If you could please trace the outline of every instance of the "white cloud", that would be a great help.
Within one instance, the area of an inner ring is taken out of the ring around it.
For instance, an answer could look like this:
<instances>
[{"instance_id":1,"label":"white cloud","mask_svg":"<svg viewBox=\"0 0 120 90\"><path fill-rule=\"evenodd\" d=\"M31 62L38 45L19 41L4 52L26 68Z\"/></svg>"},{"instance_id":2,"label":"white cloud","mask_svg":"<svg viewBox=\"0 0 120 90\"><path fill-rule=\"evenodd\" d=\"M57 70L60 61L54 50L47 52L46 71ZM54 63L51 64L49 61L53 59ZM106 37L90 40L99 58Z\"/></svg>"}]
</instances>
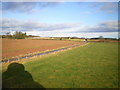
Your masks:
<instances>
[{"instance_id":1,"label":"white cloud","mask_svg":"<svg viewBox=\"0 0 120 90\"><path fill-rule=\"evenodd\" d=\"M28 33L28 34L41 36L44 37L81 37L90 38L102 36L106 38L111 38L109 37L114 38L118 38L118 32L105 32L107 33L102 32L98 32L94 33L96 32L92 33L83 33L85 32L79 33L72 33L58 32L49 31L45 32L44 31L38 32L34 31L30 31L26 33Z\"/></svg>"},{"instance_id":2,"label":"white cloud","mask_svg":"<svg viewBox=\"0 0 120 90\"><path fill-rule=\"evenodd\" d=\"M91 14L93 12L89 11L86 11L83 13L87 14Z\"/></svg>"},{"instance_id":3,"label":"white cloud","mask_svg":"<svg viewBox=\"0 0 120 90\"><path fill-rule=\"evenodd\" d=\"M3 13L9 12L16 13L16 12L23 13L31 13L39 11L43 9L43 8L56 6L56 5L64 3L63 1L58 1L60 2L3 2L2 5L2 9ZM94 1L95 2L92 2L90 6L87 7L90 8L94 8L98 11L100 12L103 11L111 14L117 12L118 10L118 5L117 1L116 4L114 0L114 2L102 2L105 1L109 1L107 0L101 0L103 1L99 0L101 1L99 2L98 3ZM80 0L82 1L86 1L86 3L88 3L87 0ZM85 12L88 13L90 13L90 11Z\"/></svg>"},{"instance_id":4,"label":"white cloud","mask_svg":"<svg viewBox=\"0 0 120 90\"><path fill-rule=\"evenodd\" d=\"M104 3L99 9L98 7L98 11L104 11L110 14L117 12L118 12L118 3Z\"/></svg>"},{"instance_id":5,"label":"white cloud","mask_svg":"<svg viewBox=\"0 0 120 90\"><path fill-rule=\"evenodd\" d=\"M9 30L14 31L30 31L34 30L39 31L61 31L65 30L66 31L71 29L72 31L73 28L77 28L78 26L82 26L78 23L69 23L55 24L51 24L43 23L35 21L31 20L33 21L28 20L30 21L25 20L21 20L23 21L19 20L6 18L3 18L2 21L2 30L5 31L11 31Z\"/></svg>"},{"instance_id":6,"label":"white cloud","mask_svg":"<svg viewBox=\"0 0 120 90\"><path fill-rule=\"evenodd\" d=\"M76 36L81 37L81 36L88 37L92 36L91 37L103 35L104 36L117 36L118 30L118 22L116 21L107 21L96 24L98 25L92 26L87 26L80 23L69 23L55 24L51 24L39 22L35 21L19 20L7 18L3 18L2 21L2 32L4 33L9 32L9 31L13 33L13 32L18 31L27 32L27 34L29 34L41 36Z\"/></svg>"},{"instance_id":7,"label":"white cloud","mask_svg":"<svg viewBox=\"0 0 120 90\"><path fill-rule=\"evenodd\" d=\"M120 0L3 0L3 2L118 2Z\"/></svg>"},{"instance_id":8,"label":"white cloud","mask_svg":"<svg viewBox=\"0 0 120 90\"><path fill-rule=\"evenodd\" d=\"M2 5L2 9L3 13L10 12L14 13L18 12L22 13L20 12L25 13L32 13L37 11L36 7L37 8L40 9L50 6L48 7L54 6L60 3L61 2L3 2Z\"/></svg>"},{"instance_id":9,"label":"white cloud","mask_svg":"<svg viewBox=\"0 0 120 90\"><path fill-rule=\"evenodd\" d=\"M77 32L84 32L88 33L92 32L96 33L94 32L105 32L103 33L108 32L118 32L118 21L106 21L99 23L94 26L87 26L78 30Z\"/></svg>"},{"instance_id":10,"label":"white cloud","mask_svg":"<svg viewBox=\"0 0 120 90\"><path fill-rule=\"evenodd\" d=\"M80 0L78 1L87 2L119 2L119 0Z\"/></svg>"}]
</instances>

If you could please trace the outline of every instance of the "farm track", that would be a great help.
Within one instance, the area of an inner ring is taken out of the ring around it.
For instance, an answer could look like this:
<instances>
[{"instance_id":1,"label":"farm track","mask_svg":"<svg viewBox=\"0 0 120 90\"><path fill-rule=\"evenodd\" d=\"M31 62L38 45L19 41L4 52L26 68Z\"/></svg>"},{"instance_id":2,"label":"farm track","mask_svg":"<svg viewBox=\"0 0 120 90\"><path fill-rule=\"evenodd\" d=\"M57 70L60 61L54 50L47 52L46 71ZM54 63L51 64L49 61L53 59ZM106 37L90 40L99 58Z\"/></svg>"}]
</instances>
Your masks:
<instances>
[{"instance_id":1,"label":"farm track","mask_svg":"<svg viewBox=\"0 0 120 90\"><path fill-rule=\"evenodd\" d=\"M2 59L0 62L1 63L5 63L13 61L16 61L29 58L36 56L40 56L49 54L57 52L64 50L65 50L76 47L87 45L89 43L85 43L83 44L77 44L65 47L63 47L61 48L48 51L42 52L37 53L23 56L17 57L6 59Z\"/></svg>"}]
</instances>

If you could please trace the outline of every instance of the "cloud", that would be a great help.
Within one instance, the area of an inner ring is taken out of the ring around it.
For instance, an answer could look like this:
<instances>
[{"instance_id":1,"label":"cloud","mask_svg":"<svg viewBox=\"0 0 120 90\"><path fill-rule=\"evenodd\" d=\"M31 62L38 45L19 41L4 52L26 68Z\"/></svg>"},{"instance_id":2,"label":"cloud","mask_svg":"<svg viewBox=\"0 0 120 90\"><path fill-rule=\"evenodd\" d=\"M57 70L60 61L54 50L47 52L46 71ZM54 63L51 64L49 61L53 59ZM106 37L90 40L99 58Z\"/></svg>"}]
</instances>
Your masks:
<instances>
[{"instance_id":1,"label":"cloud","mask_svg":"<svg viewBox=\"0 0 120 90\"><path fill-rule=\"evenodd\" d=\"M105 13L110 14L114 14L118 12L118 2L83 2L85 3L78 2L78 5L84 9L89 9L87 10L91 9L92 11L97 13L102 12L104 14ZM88 12L92 12L90 11L85 11ZM83 4L85 5L82 5Z\"/></svg>"},{"instance_id":2,"label":"cloud","mask_svg":"<svg viewBox=\"0 0 120 90\"><path fill-rule=\"evenodd\" d=\"M94 8L96 8L96 11L99 12L104 12L110 14L112 14L118 12L118 3L116 2L98 2L100 3L96 2L98 3L93 3L91 6Z\"/></svg>"},{"instance_id":3,"label":"cloud","mask_svg":"<svg viewBox=\"0 0 120 90\"><path fill-rule=\"evenodd\" d=\"M57 2L3 2L2 5L2 11L5 12L17 12L30 13L34 12L38 9L36 8L41 9L45 7L51 6L51 7L56 5L59 3Z\"/></svg>"},{"instance_id":4,"label":"cloud","mask_svg":"<svg viewBox=\"0 0 120 90\"><path fill-rule=\"evenodd\" d=\"M8 31L25 31L23 32L30 31L52 31L57 33L58 32L63 32L67 33L70 32L68 33L81 32L89 33L92 32L118 32L118 22L116 21L106 21L98 24L92 27L83 25L84 24L76 23L68 23L56 24L52 24L44 23L31 20L33 21L28 20L30 21L24 20L19 20L8 18L3 18L2 21L2 30L7 32Z\"/></svg>"},{"instance_id":5,"label":"cloud","mask_svg":"<svg viewBox=\"0 0 120 90\"><path fill-rule=\"evenodd\" d=\"M45 1L41 0L2 0L5 2L24 2L22 1L27 2L119 2L119 0L43 0Z\"/></svg>"},{"instance_id":6,"label":"cloud","mask_svg":"<svg viewBox=\"0 0 120 90\"><path fill-rule=\"evenodd\" d=\"M69 33L61 32L57 32L49 31L45 32L43 31L39 32L35 31L31 31L27 32L27 34L32 35L36 35L44 37L81 37L90 38L97 37L101 36L110 38L110 37L114 38L118 38L118 32L105 32L107 33L102 32L98 32L92 33L93 32L88 33L82 32L78 33L77 31L77 33L73 32L75 33L71 33L67 32Z\"/></svg>"},{"instance_id":7,"label":"cloud","mask_svg":"<svg viewBox=\"0 0 120 90\"><path fill-rule=\"evenodd\" d=\"M100 11L104 11L110 14L117 12L118 12L118 3L105 3L97 10Z\"/></svg>"},{"instance_id":8,"label":"cloud","mask_svg":"<svg viewBox=\"0 0 120 90\"><path fill-rule=\"evenodd\" d=\"M64 3L64 0L60 1L62 0L55 2L2 2L2 11L5 12L9 12L14 13L12 12L27 13L31 13L36 12L46 7L52 7L57 5L61 3ZM105 12L110 14L114 13L118 11L118 3L116 2L92 2L91 1L90 6L86 6L89 8L93 8L97 10L95 11L101 12ZM87 1L85 0L79 0L82 1ZM104 1L108 1L106 0L101 0ZM83 4L87 3L89 2L86 2ZM79 1L78 3L80 3Z\"/></svg>"},{"instance_id":9,"label":"cloud","mask_svg":"<svg viewBox=\"0 0 120 90\"><path fill-rule=\"evenodd\" d=\"M78 1L87 2L119 2L119 0L80 0Z\"/></svg>"},{"instance_id":10,"label":"cloud","mask_svg":"<svg viewBox=\"0 0 120 90\"><path fill-rule=\"evenodd\" d=\"M76 32L84 32L89 33L94 32L92 33L101 32L105 32L103 33L110 32L118 32L118 22L116 21L106 21L101 23L100 23L95 26L91 27L87 26L82 29L80 29Z\"/></svg>"},{"instance_id":11,"label":"cloud","mask_svg":"<svg viewBox=\"0 0 120 90\"><path fill-rule=\"evenodd\" d=\"M84 37L94 37L101 36L101 35L105 37L105 36L108 37L117 37L118 33L118 25L117 21L107 21L99 23L96 25L92 27L83 25L84 24L76 23L69 23L55 24L51 24L39 22L34 21L20 20L8 18L3 18L2 21L2 33L5 34L5 33L10 31L12 33L16 31L28 32L26 33L28 34L42 36L48 36L52 37L59 36L69 36L73 37L71 36Z\"/></svg>"},{"instance_id":12,"label":"cloud","mask_svg":"<svg viewBox=\"0 0 120 90\"><path fill-rule=\"evenodd\" d=\"M92 12L90 11L86 11L83 13L88 14L92 14Z\"/></svg>"},{"instance_id":13,"label":"cloud","mask_svg":"<svg viewBox=\"0 0 120 90\"><path fill-rule=\"evenodd\" d=\"M3 18L2 21L2 30L7 32L8 31L35 31L33 30L38 31L54 31L63 30L61 31L66 30L67 30L78 27L79 26L81 26L77 23L70 23L56 24L52 24L42 23L35 21L31 20L33 21L28 20L30 21L24 20L19 20L7 18Z\"/></svg>"},{"instance_id":14,"label":"cloud","mask_svg":"<svg viewBox=\"0 0 120 90\"><path fill-rule=\"evenodd\" d=\"M90 31L97 32L118 32L118 22L116 21L108 21L98 24L98 26L94 28L90 28L93 29Z\"/></svg>"}]
</instances>

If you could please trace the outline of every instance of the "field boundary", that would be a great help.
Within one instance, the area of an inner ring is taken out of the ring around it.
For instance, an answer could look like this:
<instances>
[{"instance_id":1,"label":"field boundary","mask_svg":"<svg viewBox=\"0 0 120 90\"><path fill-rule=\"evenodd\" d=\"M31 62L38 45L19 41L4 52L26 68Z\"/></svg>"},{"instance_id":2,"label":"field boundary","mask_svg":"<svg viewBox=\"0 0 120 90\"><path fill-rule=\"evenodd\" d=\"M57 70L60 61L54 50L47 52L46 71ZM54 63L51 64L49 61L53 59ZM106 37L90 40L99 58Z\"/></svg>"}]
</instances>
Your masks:
<instances>
[{"instance_id":1,"label":"field boundary","mask_svg":"<svg viewBox=\"0 0 120 90\"><path fill-rule=\"evenodd\" d=\"M77 47L82 46L84 46L88 44L89 43L85 43L85 44L80 45L82 44L77 44L65 47L60 48L47 51L40 52L36 52L31 54L29 54L22 56L12 58L2 59L0 62L1 63L5 63L14 61L18 61L23 59L32 58L32 57L46 55L52 53L59 52L64 50L68 50L68 49Z\"/></svg>"}]
</instances>

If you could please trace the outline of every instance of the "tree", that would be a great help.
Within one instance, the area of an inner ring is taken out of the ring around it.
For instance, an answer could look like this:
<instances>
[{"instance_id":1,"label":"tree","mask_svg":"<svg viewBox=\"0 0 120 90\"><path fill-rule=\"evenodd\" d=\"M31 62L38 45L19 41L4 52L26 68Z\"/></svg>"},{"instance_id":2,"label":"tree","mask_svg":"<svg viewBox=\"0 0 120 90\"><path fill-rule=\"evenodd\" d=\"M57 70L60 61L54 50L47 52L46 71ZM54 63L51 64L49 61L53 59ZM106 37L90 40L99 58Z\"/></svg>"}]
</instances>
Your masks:
<instances>
[{"instance_id":1,"label":"tree","mask_svg":"<svg viewBox=\"0 0 120 90\"><path fill-rule=\"evenodd\" d=\"M15 39L24 39L26 36L26 32L24 33L16 31L14 35Z\"/></svg>"},{"instance_id":2,"label":"tree","mask_svg":"<svg viewBox=\"0 0 120 90\"><path fill-rule=\"evenodd\" d=\"M11 33L9 32L7 32L6 35L11 35Z\"/></svg>"},{"instance_id":3,"label":"tree","mask_svg":"<svg viewBox=\"0 0 120 90\"><path fill-rule=\"evenodd\" d=\"M12 38L12 36L10 32L7 32L6 35L7 38Z\"/></svg>"},{"instance_id":4,"label":"tree","mask_svg":"<svg viewBox=\"0 0 120 90\"><path fill-rule=\"evenodd\" d=\"M99 36L99 39L103 39L104 37L103 36Z\"/></svg>"},{"instance_id":5,"label":"tree","mask_svg":"<svg viewBox=\"0 0 120 90\"><path fill-rule=\"evenodd\" d=\"M59 39L62 40L62 37Z\"/></svg>"}]
</instances>

